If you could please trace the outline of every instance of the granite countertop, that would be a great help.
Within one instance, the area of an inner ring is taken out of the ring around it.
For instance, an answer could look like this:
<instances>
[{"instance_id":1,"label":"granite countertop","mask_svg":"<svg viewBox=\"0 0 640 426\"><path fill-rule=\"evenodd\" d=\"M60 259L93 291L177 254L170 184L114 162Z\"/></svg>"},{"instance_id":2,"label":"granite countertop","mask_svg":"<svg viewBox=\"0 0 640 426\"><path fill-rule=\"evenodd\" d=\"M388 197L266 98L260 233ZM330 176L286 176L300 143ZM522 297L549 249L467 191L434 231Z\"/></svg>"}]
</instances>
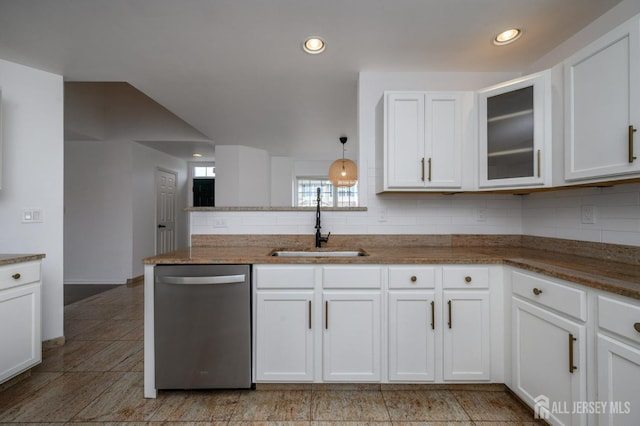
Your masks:
<instances>
[{"instance_id":1,"label":"granite countertop","mask_svg":"<svg viewBox=\"0 0 640 426\"><path fill-rule=\"evenodd\" d=\"M0 253L0 266L12 264L25 262L29 261L38 260L45 258L45 254L6 254Z\"/></svg>"},{"instance_id":2,"label":"granite countertop","mask_svg":"<svg viewBox=\"0 0 640 426\"><path fill-rule=\"evenodd\" d=\"M389 247L369 246L356 247L367 252L369 256L347 257L275 257L269 255L277 247L245 246L194 247L145 259L144 264L339 264L501 264L513 266L591 287L633 298L640 299L640 266L628 263L532 248L510 247L459 247L415 246L405 247L394 245Z\"/></svg>"}]
</instances>

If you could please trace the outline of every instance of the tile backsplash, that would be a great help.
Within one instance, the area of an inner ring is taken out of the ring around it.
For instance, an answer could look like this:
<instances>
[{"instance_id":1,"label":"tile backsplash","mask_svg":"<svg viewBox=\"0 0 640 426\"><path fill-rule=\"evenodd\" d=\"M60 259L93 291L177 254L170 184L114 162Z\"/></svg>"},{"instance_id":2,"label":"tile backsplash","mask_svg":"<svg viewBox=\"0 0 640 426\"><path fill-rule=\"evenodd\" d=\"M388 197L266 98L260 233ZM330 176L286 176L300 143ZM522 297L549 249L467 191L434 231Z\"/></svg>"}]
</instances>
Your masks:
<instances>
[{"instance_id":1,"label":"tile backsplash","mask_svg":"<svg viewBox=\"0 0 640 426\"><path fill-rule=\"evenodd\" d=\"M522 202L522 234L527 235L550 237L585 241L640 246L640 183L633 183L600 188L585 188L536 193L524 196Z\"/></svg>"},{"instance_id":2,"label":"tile backsplash","mask_svg":"<svg viewBox=\"0 0 640 426\"><path fill-rule=\"evenodd\" d=\"M640 246L640 182L604 188L582 188L535 193L523 196L503 194L463 194L449 195L427 194L385 194L369 197L367 211L327 211L322 213L322 232L338 234L519 234L597 242ZM191 212L190 234L314 234L315 213L308 211L213 211L209 212Z\"/></svg>"}]
</instances>

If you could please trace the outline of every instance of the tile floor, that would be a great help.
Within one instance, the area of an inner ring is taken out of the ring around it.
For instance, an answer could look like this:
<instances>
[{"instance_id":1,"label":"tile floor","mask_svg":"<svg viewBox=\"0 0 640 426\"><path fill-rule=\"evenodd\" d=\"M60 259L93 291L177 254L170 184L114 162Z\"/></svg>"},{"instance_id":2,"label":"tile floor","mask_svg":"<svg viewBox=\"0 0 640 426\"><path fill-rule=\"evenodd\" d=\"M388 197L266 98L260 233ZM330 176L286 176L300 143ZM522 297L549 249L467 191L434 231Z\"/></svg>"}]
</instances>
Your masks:
<instances>
[{"instance_id":1,"label":"tile floor","mask_svg":"<svg viewBox=\"0 0 640 426\"><path fill-rule=\"evenodd\" d=\"M43 355L43 363L32 370L32 374L0 392L0 425L22 423L43 424L107 424L146 425L179 423L183 425L326 425L336 423L346 426L354 424L391 425L413 425L450 424L454 425L535 424L531 411L500 386L443 388L434 386L403 389L386 386L301 386L286 387L270 386L254 391L160 391L157 399L143 399L143 285L132 287L122 286L65 306L65 332L67 343L61 347L47 349Z\"/></svg>"}]
</instances>

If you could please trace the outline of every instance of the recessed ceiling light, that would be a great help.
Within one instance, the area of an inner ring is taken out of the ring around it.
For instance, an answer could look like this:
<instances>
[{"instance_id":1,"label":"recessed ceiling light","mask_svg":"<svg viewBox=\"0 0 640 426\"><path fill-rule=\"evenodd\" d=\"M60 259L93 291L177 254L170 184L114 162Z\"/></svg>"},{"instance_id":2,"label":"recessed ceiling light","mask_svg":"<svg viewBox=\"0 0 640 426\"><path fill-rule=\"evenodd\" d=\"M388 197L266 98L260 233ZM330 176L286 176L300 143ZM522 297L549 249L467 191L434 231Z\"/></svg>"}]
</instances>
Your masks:
<instances>
[{"instance_id":1,"label":"recessed ceiling light","mask_svg":"<svg viewBox=\"0 0 640 426\"><path fill-rule=\"evenodd\" d=\"M503 45L508 44L518 39L522 35L522 31L516 28L512 28L504 31L495 36L492 42L496 45Z\"/></svg>"},{"instance_id":2,"label":"recessed ceiling light","mask_svg":"<svg viewBox=\"0 0 640 426\"><path fill-rule=\"evenodd\" d=\"M314 36L306 39L303 44L303 50L310 54L317 54L322 53L325 49L325 42L320 37Z\"/></svg>"},{"instance_id":3,"label":"recessed ceiling light","mask_svg":"<svg viewBox=\"0 0 640 426\"><path fill-rule=\"evenodd\" d=\"M202 154L196 153L195 153L191 156L199 158L200 157L202 157Z\"/></svg>"}]
</instances>

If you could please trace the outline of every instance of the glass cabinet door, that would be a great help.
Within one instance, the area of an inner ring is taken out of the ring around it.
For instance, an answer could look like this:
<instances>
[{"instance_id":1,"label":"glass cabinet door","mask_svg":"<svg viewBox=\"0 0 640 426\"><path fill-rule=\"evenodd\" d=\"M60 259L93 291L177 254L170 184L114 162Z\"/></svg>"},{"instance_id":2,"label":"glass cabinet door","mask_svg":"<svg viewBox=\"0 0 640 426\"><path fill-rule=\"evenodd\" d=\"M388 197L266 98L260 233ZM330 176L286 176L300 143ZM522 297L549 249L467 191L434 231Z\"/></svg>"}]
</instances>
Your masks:
<instances>
[{"instance_id":1,"label":"glass cabinet door","mask_svg":"<svg viewBox=\"0 0 640 426\"><path fill-rule=\"evenodd\" d=\"M544 148L550 140L550 92L549 75L547 71L488 88L479 92L479 112L480 116L479 141L479 187L518 187L534 185L543 185L550 182L550 149Z\"/></svg>"},{"instance_id":2,"label":"glass cabinet door","mask_svg":"<svg viewBox=\"0 0 640 426\"><path fill-rule=\"evenodd\" d=\"M493 180L534 176L534 139L533 86L527 87L498 95L492 96L487 99L487 163L488 179Z\"/></svg>"}]
</instances>

